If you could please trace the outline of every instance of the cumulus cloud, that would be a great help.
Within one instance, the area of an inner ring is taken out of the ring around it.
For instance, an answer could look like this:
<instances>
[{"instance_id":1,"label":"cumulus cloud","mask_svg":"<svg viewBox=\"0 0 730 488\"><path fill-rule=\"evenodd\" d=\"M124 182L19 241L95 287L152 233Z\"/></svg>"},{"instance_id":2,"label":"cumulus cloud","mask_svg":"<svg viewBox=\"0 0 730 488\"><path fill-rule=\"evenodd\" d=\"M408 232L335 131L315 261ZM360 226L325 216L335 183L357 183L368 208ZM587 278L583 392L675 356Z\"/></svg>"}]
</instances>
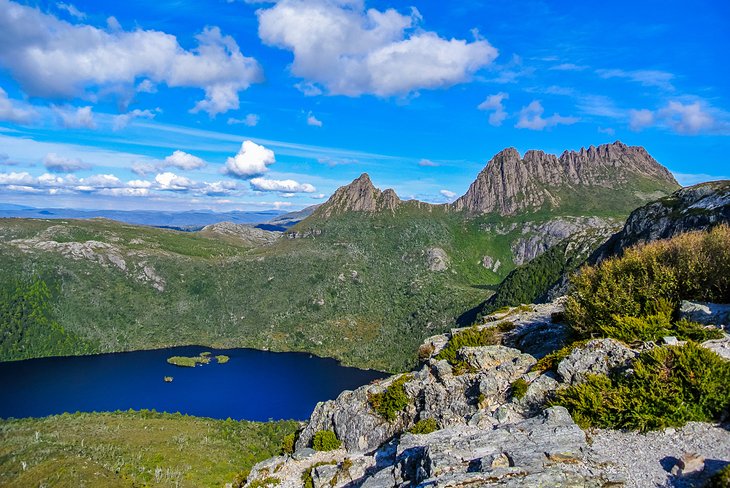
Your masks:
<instances>
[{"instance_id":1,"label":"cumulus cloud","mask_svg":"<svg viewBox=\"0 0 730 488\"><path fill-rule=\"evenodd\" d=\"M208 27L196 36L198 46L190 51L181 47L175 36L160 31L137 29L125 32L116 21L107 31L90 25L72 24L37 9L8 0L0 0L0 65L6 67L27 93L33 96L59 98L70 98L89 95L89 90L111 89L122 86L133 87L137 79L144 78L153 83L164 83L170 87L190 87L203 89L206 96L193 107L192 112L204 111L212 116L239 107L238 93L263 79L261 67L255 59L243 55L233 37L223 35L218 27Z\"/></svg>"},{"instance_id":2,"label":"cumulus cloud","mask_svg":"<svg viewBox=\"0 0 730 488\"><path fill-rule=\"evenodd\" d=\"M226 172L235 177L246 179L261 175L268 171L268 166L275 162L275 157L274 152L249 140L245 140L242 145L236 156L227 158L226 165Z\"/></svg>"},{"instance_id":3,"label":"cumulus cloud","mask_svg":"<svg viewBox=\"0 0 730 488\"><path fill-rule=\"evenodd\" d=\"M518 122L515 125L516 128L521 128L533 130L541 130L559 125L570 125L576 123L579 119L572 117L565 117L556 113L549 117L543 118L544 109L542 104L536 100L531 102L528 106L522 108L519 114Z\"/></svg>"},{"instance_id":4,"label":"cumulus cloud","mask_svg":"<svg viewBox=\"0 0 730 488\"><path fill-rule=\"evenodd\" d=\"M307 118L307 125L318 127L322 127L323 125L324 124L311 113L313 112L309 112Z\"/></svg>"},{"instance_id":5,"label":"cumulus cloud","mask_svg":"<svg viewBox=\"0 0 730 488\"><path fill-rule=\"evenodd\" d=\"M255 190L260 191L273 191L285 193L313 193L317 190L313 185L306 183L302 184L294 180L289 179L285 180L275 180L259 177L250 180L251 187Z\"/></svg>"},{"instance_id":6,"label":"cumulus cloud","mask_svg":"<svg viewBox=\"0 0 730 488\"><path fill-rule=\"evenodd\" d=\"M651 126L657 126L666 127L679 134L688 135L694 135L704 133L727 133L730 129L730 124L722 119L723 115L727 118L727 114L712 108L700 101L686 102L673 100L668 102L664 107L654 111L648 109L634 110L629 110L629 127L633 130L638 131Z\"/></svg>"},{"instance_id":7,"label":"cumulus cloud","mask_svg":"<svg viewBox=\"0 0 730 488\"><path fill-rule=\"evenodd\" d=\"M498 51L485 40L478 37L472 42L456 39L445 39L435 33L417 29L422 17L414 7L407 16L392 9L382 11L372 8L366 10L363 0L279 0L271 7L258 10L259 36L264 43L291 51L295 57L290 67L293 74L305 80L305 84L297 86L306 94L318 94L319 86L326 88L330 94L353 96L372 94L380 96L403 95L422 89L438 89L467 81L473 73L490 64L498 55Z\"/></svg>"},{"instance_id":8,"label":"cumulus cloud","mask_svg":"<svg viewBox=\"0 0 730 488\"><path fill-rule=\"evenodd\" d=\"M190 170L199 169L206 166L206 163L200 158L179 150L175 150L172 155L166 157L163 162L162 167L173 167L185 170Z\"/></svg>"},{"instance_id":9,"label":"cumulus cloud","mask_svg":"<svg viewBox=\"0 0 730 488\"><path fill-rule=\"evenodd\" d=\"M79 107L62 107L54 106L53 109L57 116L61 125L65 128L82 128L95 129L97 126L93 115L91 106Z\"/></svg>"},{"instance_id":10,"label":"cumulus cloud","mask_svg":"<svg viewBox=\"0 0 730 488\"><path fill-rule=\"evenodd\" d=\"M12 101L8 98L7 93L4 89L0 88L0 121L4 121L22 124L28 123L34 120L38 115L36 111L30 108L24 108L18 107L16 103Z\"/></svg>"},{"instance_id":11,"label":"cumulus cloud","mask_svg":"<svg viewBox=\"0 0 730 488\"><path fill-rule=\"evenodd\" d=\"M159 185L159 189L167 191L185 191L195 187L195 182L185 177L177 175L171 172L167 172L156 175L155 182Z\"/></svg>"},{"instance_id":12,"label":"cumulus cloud","mask_svg":"<svg viewBox=\"0 0 730 488\"><path fill-rule=\"evenodd\" d=\"M252 114L247 114L245 118L241 119L233 118L229 118L227 122L228 125L234 125L241 124L245 125L249 127L253 127L258 124L260 119L258 115L251 113Z\"/></svg>"},{"instance_id":13,"label":"cumulus cloud","mask_svg":"<svg viewBox=\"0 0 730 488\"><path fill-rule=\"evenodd\" d=\"M443 197L444 197L449 200L454 200L457 196L458 195L454 192L449 190L444 189L439 192Z\"/></svg>"},{"instance_id":14,"label":"cumulus cloud","mask_svg":"<svg viewBox=\"0 0 730 488\"><path fill-rule=\"evenodd\" d=\"M144 110L136 109L129 112L115 116L113 120L113 130L120 130L124 128L133 120L137 118L153 119L157 115L153 111L146 109Z\"/></svg>"},{"instance_id":15,"label":"cumulus cloud","mask_svg":"<svg viewBox=\"0 0 730 488\"><path fill-rule=\"evenodd\" d=\"M55 153L48 153L43 160L44 166L50 171L56 173L70 173L78 171L90 169L91 165L78 159L67 158L60 156Z\"/></svg>"},{"instance_id":16,"label":"cumulus cloud","mask_svg":"<svg viewBox=\"0 0 730 488\"><path fill-rule=\"evenodd\" d=\"M639 110L629 110L629 125L631 130L638 131L653 124L654 122L654 114L651 110L645 109Z\"/></svg>"},{"instance_id":17,"label":"cumulus cloud","mask_svg":"<svg viewBox=\"0 0 730 488\"><path fill-rule=\"evenodd\" d=\"M495 126L501 126L503 122L507 117L508 115L505 109L503 101L509 97L508 93L501 92L488 96L477 108L483 111L492 111L489 117L489 124Z\"/></svg>"}]
</instances>

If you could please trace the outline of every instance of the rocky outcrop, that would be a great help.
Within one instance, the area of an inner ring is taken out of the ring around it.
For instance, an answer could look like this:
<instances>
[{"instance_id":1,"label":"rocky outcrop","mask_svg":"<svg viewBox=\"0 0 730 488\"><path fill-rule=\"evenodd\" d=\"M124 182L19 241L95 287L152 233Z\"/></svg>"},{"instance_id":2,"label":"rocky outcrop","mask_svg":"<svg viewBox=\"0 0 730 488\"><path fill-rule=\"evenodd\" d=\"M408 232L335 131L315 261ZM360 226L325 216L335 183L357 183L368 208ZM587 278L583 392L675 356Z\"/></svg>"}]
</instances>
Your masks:
<instances>
[{"instance_id":1,"label":"rocky outcrop","mask_svg":"<svg viewBox=\"0 0 730 488\"><path fill-rule=\"evenodd\" d=\"M704 183L681 189L669 196L648 204L632 212L626 222L622 230L613 236L588 259L589 263L594 264L612 256L621 255L626 247L672 237L692 230L704 230L722 223L730 223L730 180Z\"/></svg>"},{"instance_id":2,"label":"rocky outcrop","mask_svg":"<svg viewBox=\"0 0 730 488\"><path fill-rule=\"evenodd\" d=\"M201 236L214 237L226 239L245 245L254 247L264 245L272 244L281 236L281 232L268 231L248 225L238 224L231 222L222 222L205 226L200 232Z\"/></svg>"},{"instance_id":3,"label":"rocky outcrop","mask_svg":"<svg viewBox=\"0 0 730 488\"><path fill-rule=\"evenodd\" d=\"M683 300L680 305L679 313L679 317L690 321L707 325L723 326L726 330L730 330L730 304L718 304L703 302L694 302Z\"/></svg>"},{"instance_id":4,"label":"rocky outcrop","mask_svg":"<svg viewBox=\"0 0 730 488\"><path fill-rule=\"evenodd\" d=\"M621 190L627 190L633 199L648 201L671 192L679 186L669 171L658 163L642 147L628 146L618 142L576 151L566 151L558 157L535 150L527 151L522 158L515 148L507 148L494 156L472 184L465 195L456 200L451 206L455 210L464 211L472 215L495 213L505 216L547 208L556 208L568 202L568 194L589 194L597 189L609 188L618 194ZM637 192L637 181L650 182L645 193Z\"/></svg>"},{"instance_id":5,"label":"rocky outcrop","mask_svg":"<svg viewBox=\"0 0 730 488\"><path fill-rule=\"evenodd\" d=\"M505 345L462 347L450 363L438 357L453 337L466 329L459 329L427 339L419 351L423 363L409 375L399 375L341 394L337 399L318 404L298 438L294 455L271 458L254 466L248 479L250 487L266 479L282 488L301 487L303 472L309 472L314 487L498 486L505 487L542 486L581 487L624 486L634 488L665 485L671 479L670 468L687 457L686 453L698 453L706 460L730 457L730 431L710 424L690 424L680 430L673 429L644 435L592 429L589 440L563 407L546 407L545 401L559 387L581 381L589 374L604 374L628 368L638 353L611 339L593 340L575 349L558 364L557 375L532 371L537 359L522 347L543 355L562 346L567 332L559 321L563 305L559 302L518 308L498 315L477 329L494 329ZM382 394L399 383L408 403L389 421L379 415L371 404L373 395ZM317 431L332 430L342 442L342 448L329 452L317 452L309 448ZM436 430L418 434L409 432L417 422L430 419ZM705 474L692 474L687 468L673 478L693 482ZM518 379L527 387L522 394L514 393ZM563 339L550 341L551 334Z\"/></svg>"},{"instance_id":6,"label":"rocky outcrop","mask_svg":"<svg viewBox=\"0 0 730 488\"><path fill-rule=\"evenodd\" d=\"M313 216L327 218L331 216L349 212L367 212L371 213L383 211L393 212L402 203L393 189L380 190L375 187L367 173L364 173L350 184L339 188L328 200L313 212Z\"/></svg>"}]
</instances>

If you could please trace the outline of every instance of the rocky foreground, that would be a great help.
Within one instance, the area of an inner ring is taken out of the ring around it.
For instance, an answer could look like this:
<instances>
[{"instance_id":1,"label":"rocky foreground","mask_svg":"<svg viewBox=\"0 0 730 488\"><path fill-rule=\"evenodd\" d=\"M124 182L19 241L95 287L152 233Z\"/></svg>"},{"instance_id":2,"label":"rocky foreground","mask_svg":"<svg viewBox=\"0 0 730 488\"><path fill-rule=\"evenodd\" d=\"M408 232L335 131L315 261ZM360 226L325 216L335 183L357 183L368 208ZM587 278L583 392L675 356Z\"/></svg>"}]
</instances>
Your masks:
<instances>
[{"instance_id":1,"label":"rocky foreground","mask_svg":"<svg viewBox=\"0 0 730 488\"><path fill-rule=\"evenodd\" d=\"M595 429L583 431L562 406L544 408L545 397L560 386L583 381L588 373L600 374L616 368L628 367L639 352L611 339L593 340L576 349L560 362L555 372L541 372L534 368L538 359L562 346L569 329L561 323L562 307L560 300L549 304L524 307L494 317L479 329L494 329L504 346L462 347L456 355L461 368L456 371L448 361L435 358L459 329L427 339L419 351L422 361L420 370L342 393L336 400L319 403L300 433L293 453L265 460L254 467L245 486L384 487L416 486L441 487L481 486L608 487L696 486L730 462L730 432L727 426L691 422L681 429L669 429L645 434ZM395 383L402 384L408 404L389 421L375 411L371 404L372 395L384 392ZM343 445L332 451L316 451L310 447L317 432L332 430ZM696 320L728 313L722 307L685 303L682 310ZM730 334L703 345L730 359ZM435 431L421 435L407 432L433 418ZM518 395L515 385L518 380L528 387Z\"/></svg>"}]
</instances>

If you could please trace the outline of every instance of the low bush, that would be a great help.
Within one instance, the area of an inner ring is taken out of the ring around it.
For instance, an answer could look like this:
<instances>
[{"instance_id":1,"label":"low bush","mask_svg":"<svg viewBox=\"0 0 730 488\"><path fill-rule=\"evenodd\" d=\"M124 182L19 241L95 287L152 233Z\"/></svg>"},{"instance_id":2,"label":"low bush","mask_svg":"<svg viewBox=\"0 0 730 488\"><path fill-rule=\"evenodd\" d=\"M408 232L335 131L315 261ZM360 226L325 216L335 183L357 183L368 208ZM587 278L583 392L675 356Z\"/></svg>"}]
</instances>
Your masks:
<instances>
[{"instance_id":1,"label":"low bush","mask_svg":"<svg viewBox=\"0 0 730 488\"><path fill-rule=\"evenodd\" d=\"M511 385L511 389L510 389L512 397L518 400L522 399L526 395L529 385L525 379L521 378L516 379Z\"/></svg>"},{"instance_id":2,"label":"low bush","mask_svg":"<svg viewBox=\"0 0 730 488\"><path fill-rule=\"evenodd\" d=\"M302 483L303 488L314 488L314 483L312 475L313 470L319 466L328 465L332 465L336 464L336 461L322 462L318 462L312 465L302 472L301 478L303 485Z\"/></svg>"},{"instance_id":3,"label":"low bush","mask_svg":"<svg viewBox=\"0 0 730 488\"><path fill-rule=\"evenodd\" d=\"M571 277L570 286L565 312L569 323L579 337L597 337L621 333L630 341L641 340L640 335L647 337L666 332L670 335L679 335L683 331L694 334L699 331L692 325L687 332L686 324L677 328L673 323L667 331L661 314L673 317L682 299L726 303L730 302L730 250L730 226L720 225L707 232L703 231L689 232L667 240L658 241L628 249L622 257L609 259L595 266L586 266ZM626 317L647 319L647 323L627 322Z\"/></svg>"},{"instance_id":4,"label":"low bush","mask_svg":"<svg viewBox=\"0 0 730 488\"><path fill-rule=\"evenodd\" d=\"M558 391L551 404L566 406L575 420L582 428L592 427L630 429L644 431L672 427L679 427L690 421L717 421L730 406L730 362L724 360L713 352L690 342L683 346L658 347L642 353L632 366L633 372L628 375L616 373L610 377L599 375L589 376L587 383L574 385Z\"/></svg>"},{"instance_id":5,"label":"low bush","mask_svg":"<svg viewBox=\"0 0 730 488\"><path fill-rule=\"evenodd\" d=\"M458 361L456 356L459 349L463 347L476 347L500 344L501 340L500 336L495 328L482 328L472 327L458 332L453 335L448 343L435 357L438 360L446 359L452 366L457 365Z\"/></svg>"},{"instance_id":6,"label":"low bush","mask_svg":"<svg viewBox=\"0 0 730 488\"><path fill-rule=\"evenodd\" d=\"M583 345L589 341L587 339L570 343L562 348L552 352L541 358L537 362L531 369L531 371L545 372L550 371L555 371L559 363L564 359L569 356L574 349Z\"/></svg>"},{"instance_id":7,"label":"low bush","mask_svg":"<svg viewBox=\"0 0 730 488\"><path fill-rule=\"evenodd\" d=\"M368 399L371 406L381 417L389 421L395 420L398 412L402 411L411 403L411 399L406 393L404 384L413 379L411 374L406 374L397 379L381 393L375 393L369 394Z\"/></svg>"},{"instance_id":8,"label":"low bush","mask_svg":"<svg viewBox=\"0 0 730 488\"><path fill-rule=\"evenodd\" d=\"M278 478L274 477L267 477L263 479L257 479L252 481L248 484L248 488L266 488L279 485L282 481Z\"/></svg>"},{"instance_id":9,"label":"low bush","mask_svg":"<svg viewBox=\"0 0 730 488\"><path fill-rule=\"evenodd\" d=\"M327 430L317 431L314 436L312 442L312 446L314 450L319 451L332 451L340 448L342 443L341 442L333 431Z\"/></svg>"},{"instance_id":10,"label":"low bush","mask_svg":"<svg viewBox=\"0 0 730 488\"><path fill-rule=\"evenodd\" d=\"M601 335L629 343L641 341L657 341L666 336L674 336L681 340L690 340L701 341L720 338L724 335L719 329L707 328L701 324L690 322L685 319L672 323L670 316L666 313L659 313L641 318L628 316L614 316L612 324L600 326Z\"/></svg>"},{"instance_id":11,"label":"low bush","mask_svg":"<svg viewBox=\"0 0 730 488\"><path fill-rule=\"evenodd\" d=\"M428 434L438 430L438 426L436 420L432 418L426 418L418 421L409 431L410 433L415 434Z\"/></svg>"},{"instance_id":12,"label":"low bush","mask_svg":"<svg viewBox=\"0 0 730 488\"><path fill-rule=\"evenodd\" d=\"M292 433L284 436L282 440L281 451L282 454L293 454L295 449L295 445L297 437L297 433Z\"/></svg>"}]
</instances>

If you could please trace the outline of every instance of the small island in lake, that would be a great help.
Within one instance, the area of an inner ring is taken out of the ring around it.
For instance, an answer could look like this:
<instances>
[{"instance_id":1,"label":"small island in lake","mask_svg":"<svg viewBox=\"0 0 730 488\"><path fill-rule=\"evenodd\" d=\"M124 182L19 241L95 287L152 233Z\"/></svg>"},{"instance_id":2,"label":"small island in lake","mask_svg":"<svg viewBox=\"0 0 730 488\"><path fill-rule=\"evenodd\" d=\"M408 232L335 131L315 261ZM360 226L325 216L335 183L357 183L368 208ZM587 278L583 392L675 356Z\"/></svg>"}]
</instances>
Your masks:
<instances>
[{"instance_id":1,"label":"small island in lake","mask_svg":"<svg viewBox=\"0 0 730 488\"><path fill-rule=\"evenodd\" d=\"M210 364L212 358L212 354L206 351L201 353L197 356L190 357L182 356L174 356L167 359L167 362L176 366L187 367L194 367L199 364ZM227 363L230 359L230 357L225 355L217 355L215 357L217 364L222 364Z\"/></svg>"},{"instance_id":2,"label":"small island in lake","mask_svg":"<svg viewBox=\"0 0 730 488\"><path fill-rule=\"evenodd\" d=\"M176 366L187 367L194 367L198 364L209 364L211 360L210 353L202 353L201 355L192 357L178 356L174 356L167 359L167 362Z\"/></svg>"},{"instance_id":3,"label":"small island in lake","mask_svg":"<svg viewBox=\"0 0 730 488\"><path fill-rule=\"evenodd\" d=\"M171 383L173 381L173 377L171 376L165 376L164 378L164 382L169 383Z\"/></svg>"}]
</instances>

